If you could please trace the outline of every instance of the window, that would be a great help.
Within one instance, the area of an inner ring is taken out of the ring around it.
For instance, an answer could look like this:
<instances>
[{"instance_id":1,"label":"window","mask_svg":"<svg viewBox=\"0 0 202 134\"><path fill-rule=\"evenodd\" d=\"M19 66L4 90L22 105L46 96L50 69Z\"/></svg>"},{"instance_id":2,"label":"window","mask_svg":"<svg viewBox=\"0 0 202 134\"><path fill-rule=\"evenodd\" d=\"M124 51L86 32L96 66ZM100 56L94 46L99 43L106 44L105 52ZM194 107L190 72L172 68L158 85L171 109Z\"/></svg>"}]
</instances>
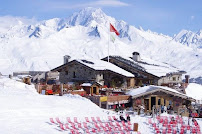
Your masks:
<instances>
[{"instance_id":1,"label":"window","mask_svg":"<svg viewBox=\"0 0 202 134\"><path fill-rule=\"evenodd\" d=\"M161 100L159 98L158 101L158 105L160 105Z\"/></svg>"},{"instance_id":2,"label":"window","mask_svg":"<svg viewBox=\"0 0 202 134\"><path fill-rule=\"evenodd\" d=\"M67 72L66 70L65 75L68 75L68 71Z\"/></svg>"},{"instance_id":3,"label":"window","mask_svg":"<svg viewBox=\"0 0 202 134\"><path fill-rule=\"evenodd\" d=\"M76 74L77 73L73 72L73 78L76 78Z\"/></svg>"},{"instance_id":4,"label":"window","mask_svg":"<svg viewBox=\"0 0 202 134\"><path fill-rule=\"evenodd\" d=\"M176 77L173 77L173 81L176 81Z\"/></svg>"}]
</instances>

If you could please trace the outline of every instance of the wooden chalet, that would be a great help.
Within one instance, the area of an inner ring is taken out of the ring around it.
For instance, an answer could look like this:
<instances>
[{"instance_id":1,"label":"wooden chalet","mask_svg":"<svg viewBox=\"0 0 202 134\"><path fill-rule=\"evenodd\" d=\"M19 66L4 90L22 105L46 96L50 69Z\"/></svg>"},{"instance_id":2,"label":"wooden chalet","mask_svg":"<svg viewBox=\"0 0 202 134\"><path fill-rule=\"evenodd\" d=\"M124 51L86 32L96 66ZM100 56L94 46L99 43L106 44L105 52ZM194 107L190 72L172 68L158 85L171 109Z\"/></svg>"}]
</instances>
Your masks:
<instances>
[{"instance_id":1,"label":"wooden chalet","mask_svg":"<svg viewBox=\"0 0 202 134\"><path fill-rule=\"evenodd\" d=\"M145 108L145 112L152 112L152 109L153 107L158 108L161 106L163 106L172 107L172 108L174 112L178 112L178 109L184 105L187 107L191 104L192 101L194 101L196 100L192 98L187 96L188 95L179 92L174 89L168 88L169 87L157 86L146 86L140 88L134 89L128 92L127 94L132 96L133 103L133 107L135 108L139 106L144 106Z\"/></svg>"},{"instance_id":2,"label":"wooden chalet","mask_svg":"<svg viewBox=\"0 0 202 134\"><path fill-rule=\"evenodd\" d=\"M154 84L157 85L159 77L152 74L146 71L143 67L138 65L138 64L135 63L130 60L127 59L120 56L109 56L110 62L116 65L117 66L118 66L129 72L133 73L135 76L135 85L138 86ZM106 57L101 60L107 61L107 57Z\"/></svg>"},{"instance_id":3,"label":"wooden chalet","mask_svg":"<svg viewBox=\"0 0 202 134\"><path fill-rule=\"evenodd\" d=\"M86 94L90 94L91 95L95 94L98 95L99 93L99 88L102 86L98 83L84 83L80 85L86 92Z\"/></svg>"},{"instance_id":4,"label":"wooden chalet","mask_svg":"<svg viewBox=\"0 0 202 134\"><path fill-rule=\"evenodd\" d=\"M187 73L184 71L175 70L177 69L166 64L160 63L153 63L149 60L142 60L140 59L140 55L138 52L134 52L132 57L111 56L109 56L109 61L115 65L118 66L123 69L134 74L135 78L135 86L152 85L158 85L174 87L175 86L183 83L181 78L182 74ZM107 61L108 59L108 57L106 57L101 60Z\"/></svg>"}]
</instances>

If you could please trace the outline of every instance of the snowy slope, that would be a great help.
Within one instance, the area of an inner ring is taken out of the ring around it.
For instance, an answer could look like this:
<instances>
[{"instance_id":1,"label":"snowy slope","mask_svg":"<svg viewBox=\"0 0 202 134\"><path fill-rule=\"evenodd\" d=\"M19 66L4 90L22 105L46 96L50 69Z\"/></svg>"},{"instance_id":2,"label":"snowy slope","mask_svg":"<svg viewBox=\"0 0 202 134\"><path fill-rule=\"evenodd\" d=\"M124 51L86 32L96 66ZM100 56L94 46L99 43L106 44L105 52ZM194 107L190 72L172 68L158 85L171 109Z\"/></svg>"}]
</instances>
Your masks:
<instances>
[{"instance_id":1,"label":"snowy slope","mask_svg":"<svg viewBox=\"0 0 202 134\"><path fill-rule=\"evenodd\" d=\"M67 134L67 131L63 131L56 125L51 124L49 118L53 117L54 122L56 117L59 117L60 121L64 123L67 123L66 117L70 117L72 122L75 116L78 118L78 122L85 122L85 117L89 117L92 122L91 117L100 117L102 121L107 121L109 116L116 116L116 119L120 117L112 111L106 110L100 108L89 100L84 98L77 95L53 96L42 95L38 94L32 85L27 85L23 83L17 81L2 77L0 77L0 126L1 126L0 133L3 134L37 134ZM151 133L151 130L145 122L147 122L147 118L138 116L131 116L131 123L138 123L139 125L138 130L143 134Z\"/></svg>"},{"instance_id":2,"label":"snowy slope","mask_svg":"<svg viewBox=\"0 0 202 134\"><path fill-rule=\"evenodd\" d=\"M75 58L82 59L88 59L92 58L99 59L108 56L109 23L112 23L120 33L119 37L115 37L116 39L114 43L110 42L109 48L110 55L117 55L131 57L133 51L138 51L141 55L141 57L155 61L167 63L167 65L174 66L181 70L187 71L191 76L191 78L196 78L202 76L202 49L192 48L175 41L173 38L165 35L143 30L129 25L123 21L119 21L112 17L106 15L101 9L90 8L86 8L77 13L74 13L71 17L64 19L56 18L35 23L30 23L22 19L18 24L11 24L10 28L6 31L7 27L0 29L0 71L4 74L12 73L14 71L35 70L46 71L54 68L62 64L63 64L63 55L70 55L74 60Z\"/></svg>"},{"instance_id":3,"label":"snowy slope","mask_svg":"<svg viewBox=\"0 0 202 134\"><path fill-rule=\"evenodd\" d=\"M21 134L25 134L29 133L36 134L42 134L47 133L51 134L62 133L57 130L52 126L47 123L50 117L59 117L62 121L66 120L66 117L76 117L81 118L94 116L107 117L108 114L101 109L96 105L89 100L84 98L77 95L55 96L51 96L39 95L36 91L33 85L27 85L23 83L8 79L9 78L0 78L0 108L1 106L0 115L0 123L1 127L0 132L2 134L14 134L12 133Z\"/></svg>"},{"instance_id":4,"label":"snowy slope","mask_svg":"<svg viewBox=\"0 0 202 134\"><path fill-rule=\"evenodd\" d=\"M202 86L198 84L194 83L190 83L186 89L185 90L187 95L197 100L201 101L201 105L202 103Z\"/></svg>"}]
</instances>

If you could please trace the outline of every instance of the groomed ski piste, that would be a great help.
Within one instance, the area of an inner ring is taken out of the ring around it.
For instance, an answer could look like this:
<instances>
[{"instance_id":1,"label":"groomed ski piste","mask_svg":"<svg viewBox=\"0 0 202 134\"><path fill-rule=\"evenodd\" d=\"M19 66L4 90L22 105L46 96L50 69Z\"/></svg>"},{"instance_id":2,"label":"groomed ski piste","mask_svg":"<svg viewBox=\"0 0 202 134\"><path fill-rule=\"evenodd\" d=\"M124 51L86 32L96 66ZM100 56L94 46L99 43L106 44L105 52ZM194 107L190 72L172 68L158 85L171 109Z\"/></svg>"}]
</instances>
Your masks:
<instances>
[{"instance_id":1,"label":"groomed ski piste","mask_svg":"<svg viewBox=\"0 0 202 134\"><path fill-rule=\"evenodd\" d=\"M139 133L144 134L157 133L157 130L161 131L165 131L163 127L161 127L158 122L167 120L169 123L172 116L164 113L161 117L150 118L152 116L130 115L131 119L130 123L126 122L124 128L124 123L119 122L119 117L120 115L112 111L106 110L100 108L89 100L80 96L76 95L53 96L43 95L37 93L33 85L28 85L6 77L0 76L0 127L1 125L0 133L3 134L54 134L60 134L67 133L71 134L74 128L73 125L77 129L80 134L87 133L96 133L109 133L114 134L129 133L134 134ZM133 123L138 123L138 132L130 131L133 127ZM202 120L198 119L197 120L200 130L202 130ZM179 119L183 121L185 126L187 125L187 118ZM114 121L113 117L117 117L118 121ZM59 121L63 124L64 130L60 124ZM51 122L50 118L52 118L55 123ZM185 127L184 129L185 132L189 132ZM180 125L178 134L181 130L181 126ZM86 116L89 120L89 123L86 119ZM72 123L69 122L67 116ZM110 115L111 119L108 119ZM154 124L154 123L156 123L156 128ZM84 124L87 124L86 128ZM126 116L123 114L124 118ZM111 131L108 129L111 128ZM194 124L192 124L194 128ZM119 128L118 123L120 126ZM68 130L67 125L69 128Z\"/></svg>"}]
</instances>

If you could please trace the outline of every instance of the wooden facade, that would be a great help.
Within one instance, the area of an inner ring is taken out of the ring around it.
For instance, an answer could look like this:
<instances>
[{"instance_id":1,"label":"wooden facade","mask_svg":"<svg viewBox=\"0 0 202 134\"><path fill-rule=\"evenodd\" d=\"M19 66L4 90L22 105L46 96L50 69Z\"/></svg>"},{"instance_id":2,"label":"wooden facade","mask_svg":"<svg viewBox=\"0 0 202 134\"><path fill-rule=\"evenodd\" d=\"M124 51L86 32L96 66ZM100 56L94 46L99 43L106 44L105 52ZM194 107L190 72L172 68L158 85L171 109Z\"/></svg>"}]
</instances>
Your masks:
<instances>
[{"instance_id":1,"label":"wooden facade","mask_svg":"<svg viewBox=\"0 0 202 134\"><path fill-rule=\"evenodd\" d=\"M87 98L91 100L93 102L99 106L106 109L113 109L114 104L115 105L119 105L126 104L130 102L131 96L127 95L118 95L116 96L87 96Z\"/></svg>"},{"instance_id":2,"label":"wooden facade","mask_svg":"<svg viewBox=\"0 0 202 134\"><path fill-rule=\"evenodd\" d=\"M134 82L135 86L150 85L157 85L158 83L158 79L160 78L156 76L147 72L140 66L130 61L119 56L110 56L110 62L123 69L129 72L130 72L135 75ZM102 59L103 60L107 61L107 57Z\"/></svg>"},{"instance_id":3,"label":"wooden facade","mask_svg":"<svg viewBox=\"0 0 202 134\"><path fill-rule=\"evenodd\" d=\"M96 83L95 83L93 84L92 84L88 86L81 85L81 86L86 92L86 94L90 95L88 94L93 95L98 95L99 93L99 89L101 85L100 85Z\"/></svg>"},{"instance_id":4,"label":"wooden facade","mask_svg":"<svg viewBox=\"0 0 202 134\"><path fill-rule=\"evenodd\" d=\"M133 107L135 108L141 105L142 106L144 106L145 110L145 112L150 112L151 114L153 106L154 107L156 108L160 108L162 106L172 107L173 111L175 111L177 114L179 107L180 107L184 105L187 107L191 104L191 101L196 101L193 99L188 97L184 94L185 95L172 92L161 89L154 89L156 90L146 92L138 95L136 95L132 97L133 103Z\"/></svg>"}]
</instances>

